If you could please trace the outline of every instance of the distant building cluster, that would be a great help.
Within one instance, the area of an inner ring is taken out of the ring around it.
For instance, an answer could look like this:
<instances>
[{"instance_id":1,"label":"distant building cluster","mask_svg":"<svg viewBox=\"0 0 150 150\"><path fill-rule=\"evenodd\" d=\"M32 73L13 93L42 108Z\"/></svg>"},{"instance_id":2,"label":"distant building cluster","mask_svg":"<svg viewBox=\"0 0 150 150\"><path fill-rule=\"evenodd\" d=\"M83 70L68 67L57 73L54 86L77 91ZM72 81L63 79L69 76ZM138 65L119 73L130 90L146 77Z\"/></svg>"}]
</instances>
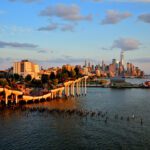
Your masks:
<instances>
[{"instance_id":1,"label":"distant building cluster","mask_svg":"<svg viewBox=\"0 0 150 150\"><path fill-rule=\"evenodd\" d=\"M103 60L101 64L94 65L89 62L86 59L83 66L79 65L73 66L68 64L64 65L61 67L54 67L46 69L47 70L42 69L40 70L40 74L46 74L50 75L53 71L55 74L56 75L64 69L70 72L76 68L78 69L80 74L83 75L87 75L91 76L92 75L96 75L98 77L113 77L117 76L132 77L142 77L144 76L144 72L137 67L130 63L129 62L125 64L124 56L124 52L122 51L120 55L120 61L116 60L117 59L112 59L112 63L108 65L105 64Z\"/></svg>"},{"instance_id":2,"label":"distant building cluster","mask_svg":"<svg viewBox=\"0 0 150 150\"><path fill-rule=\"evenodd\" d=\"M132 77L142 77L144 76L144 72L140 69L138 69L140 68L135 66L131 63L127 62L127 64L125 64L124 56L124 52L122 50L120 56L120 61L115 60L117 59L112 59L112 63L108 65L105 64L103 60L102 63L102 64L95 65L95 66L90 64L90 62L85 61L85 66L84 64L82 71L83 69L83 74L89 75L92 74L96 74L96 76L101 77L113 77L117 76Z\"/></svg>"},{"instance_id":3,"label":"distant building cluster","mask_svg":"<svg viewBox=\"0 0 150 150\"><path fill-rule=\"evenodd\" d=\"M85 62L83 66L79 65L73 66L69 64L64 65L61 67L53 67L46 69L40 68L39 65L29 61L30 60L23 60L19 62L14 62L13 67L9 69L8 70L9 73L18 74L24 77L24 79L27 75L31 75L31 77L36 79L40 79L43 74L47 75L51 75L52 72L55 76L59 74L59 76L63 76L73 77L77 75L85 75L101 77L115 77L119 76L130 77L142 77L144 76L144 72L138 67L134 66L134 64L128 62L126 64L124 58L124 53L125 52L121 51L120 58L120 60L112 59L112 63L108 65L105 64L103 60L101 64L94 65L90 63L90 61L85 60ZM2 71L1 74L4 74Z\"/></svg>"}]
</instances>

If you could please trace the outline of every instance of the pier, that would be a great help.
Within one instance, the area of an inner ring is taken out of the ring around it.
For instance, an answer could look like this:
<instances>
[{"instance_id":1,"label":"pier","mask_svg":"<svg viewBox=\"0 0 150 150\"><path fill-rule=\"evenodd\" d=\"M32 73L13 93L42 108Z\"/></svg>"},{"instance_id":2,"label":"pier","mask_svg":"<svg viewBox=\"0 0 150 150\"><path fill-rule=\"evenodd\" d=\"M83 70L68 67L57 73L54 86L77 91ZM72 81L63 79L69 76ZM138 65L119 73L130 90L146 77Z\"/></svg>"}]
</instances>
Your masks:
<instances>
[{"instance_id":1,"label":"pier","mask_svg":"<svg viewBox=\"0 0 150 150\"><path fill-rule=\"evenodd\" d=\"M64 82L62 87L59 87L55 89L50 90L50 92L46 94L39 96L24 95L24 93L20 91L8 89L6 88L0 88L0 93L2 93L3 92L5 96L1 101L4 101L5 104L8 105L8 101L15 102L13 103L17 104L21 101L27 102L26 103L30 101L35 102L35 101L39 102L44 99L45 100L49 99L53 100L53 99L65 97L67 98L73 96L73 98L76 94L76 96L85 95L86 97L87 89L86 84L88 76L84 76L84 77L79 78L75 80L69 81ZM17 98L20 96L21 96L21 98Z\"/></svg>"}]
</instances>

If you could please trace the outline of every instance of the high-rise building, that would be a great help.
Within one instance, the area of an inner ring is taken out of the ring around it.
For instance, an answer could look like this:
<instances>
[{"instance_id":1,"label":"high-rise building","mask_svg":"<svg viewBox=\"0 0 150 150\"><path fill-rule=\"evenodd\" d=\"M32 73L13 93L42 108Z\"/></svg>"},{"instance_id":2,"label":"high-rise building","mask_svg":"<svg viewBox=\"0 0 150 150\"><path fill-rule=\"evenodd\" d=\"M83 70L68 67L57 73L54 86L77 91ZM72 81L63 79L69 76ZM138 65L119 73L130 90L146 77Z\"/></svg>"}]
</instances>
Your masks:
<instances>
[{"instance_id":1,"label":"high-rise building","mask_svg":"<svg viewBox=\"0 0 150 150\"><path fill-rule=\"evenodd\" d=\"M121 65L125 66L124 65L124 51L122 49L120 56L120 61Z\"/></svg>"},{"instance_id":2,"label":"high-rise building","mask_svg":"<svg viewBox=\"0 0 150 150\"><path fill-rule=\"evenodd\" d=\"M92 71L95 71L95 66L93 64L91 67Z\"/></svg>"},{"instance_id":3,"label":"high-rise building","mask_svg":"<svg viewBox=\"0 0 150 150\"><path fill-rule=\"evenodd\" d=\"M87 67L87 60L85 60L85 67Z\"/></svg>"},{"instance_id":4,"label":"high-rise building","mask_svg":"<svg viewBox=\"0 0 150 150\"><path fill-rule=\"evenodd\" d=\"M16 73L23 76L24 77L26 77L29 73L32 77L33 78L39 79L38 78L40 77L38 76L39 70L39 66L38 65L31 62L27 60L23 60L20 62L14 62L13 67L13 73Z\"/></svg>"},{"instance_id":5,"label":"high-rise building","mask_svg":"<svg viewBox=\"0 0 150 150\"><path fill-rule=\"evenodd\" d=\"M88 63L88 67L91 67L90 60Z\"/></svg>"},{"instance_id":6,"label":"high-rise building","mask_svg":"<svg viewBox=\"0 0 150 150\"><path fill-rule=\"evenodd\" d=\"M132 64L128 62L127 65L127 73L130 77L131 73L131 66Z\"/></svg>"},{"instance_id":7,"label":"high-rise building","mask_svg":"<svg viewBox=\"0 0 150 150\"><path fill-rule=\"evenodd\" d=\"M102 62L102 71L105 71L105 65L103 59Z\"/></svg>"}]
</instances>

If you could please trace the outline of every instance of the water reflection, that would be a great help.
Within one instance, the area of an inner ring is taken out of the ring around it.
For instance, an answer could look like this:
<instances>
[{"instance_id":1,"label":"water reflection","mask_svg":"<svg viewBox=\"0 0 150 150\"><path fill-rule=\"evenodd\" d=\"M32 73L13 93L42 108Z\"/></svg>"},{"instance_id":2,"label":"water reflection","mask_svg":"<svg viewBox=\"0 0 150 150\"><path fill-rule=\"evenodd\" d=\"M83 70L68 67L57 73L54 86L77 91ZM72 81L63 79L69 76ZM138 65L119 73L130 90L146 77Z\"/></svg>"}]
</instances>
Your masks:
<instances>
[{"instance_id":1,"label":"water reflection","mask_svg":"<svg viewBox=\"0 0 150 150\"><path fill-rule=\"evenodd\" d=\"M25 106L32 108L30 107L40 107L52 109L59 109L61 110L68 109L72 110L70 109L75 109L79 107L80 103L79 102L76 98L71 98L67 99L62 99L54 100L46 102L39 103L37 104L29 104Z\"/></svg>"},{"instance_id":2,"label":"water reflection","mask_svg":"<svg viewBox=\"0 0 150 150\"><path fill-rule=\"evenodd\" d=\"M149 105L150 107L150 102L149 100L150 94L149 90L139 89L134 89L118 90L91 88L93 89L88 89L88 93L87 97L80 97L72 98L67 100L63 99L52 101L34 104L25 105L26 110L22 109L0 111L0 149L4 150L21 149L25 150L28 149L34 149L38 150L42 149L46 150L53 149L122 149L148 149L150 146L150 120L149 116L150 112ZM142 118L142 124L140 118Z\"/></svg>"}]
</instances>

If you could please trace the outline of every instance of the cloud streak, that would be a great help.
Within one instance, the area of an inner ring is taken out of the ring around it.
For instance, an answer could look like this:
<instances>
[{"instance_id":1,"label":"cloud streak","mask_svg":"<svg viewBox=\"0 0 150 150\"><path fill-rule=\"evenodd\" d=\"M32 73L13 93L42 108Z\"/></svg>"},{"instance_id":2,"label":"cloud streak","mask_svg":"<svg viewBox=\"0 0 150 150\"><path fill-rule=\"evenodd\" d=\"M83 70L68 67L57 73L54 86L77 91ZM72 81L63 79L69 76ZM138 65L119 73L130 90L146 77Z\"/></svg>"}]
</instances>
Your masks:
<instances>
[{"instance_id":1,"label":"cloud streak","mask_svg":"<svg viewBox=\"0 0 150 150\"><path fill-rule=\"evenodd\" d=\"M61 24L53 23L47 26L38 28L37 30L40 31L49 31L47 32L53 31L58 29L64 32L68 31L73 32L74 31L74 27L76 27L72 24Z\"/></svg>"},{"instance_id":2,"label":"cloud streak","mask_svg":"<svg viewBox=\"0 0 150 150\"><path fill-rule=\"evenodd\" d=\"M87 15L83 15L81 14L79 6L75 5L76 4L68 5L62 4L58 4L54 6L50 6L41 11L39 15L42 16L52 17L56 17L64 20L71 21L88 21L92 20L92 16L91 14Z\"/></svg>"},{"instance_id":3,"label":"cloud streak","mask_svg":"<svg viewBox=\"0 0 150 150\"><path fill-rule=\"evenodd\" d=\"M116 24L130 17L131 15L132 17L132 14L128 12L126 12L122 13L115 10L109 10L106 12L106 16L105 17L101 22L102 25L109 24Z\"/></svg>"},{"instance_id":4,"label":"cloud streak","mask_svg":"<svg viewBox=\"0 0 150 150\"><path fill-rule=\"evenodd\" d=\"M146 13L148 14L142 14L138 16L138 20L139 20L146 23L150 23L150 13Z\"/></svg>"},{"instance_id":5,"label":"cloud streak","mask_svg":"<svg viewBox=\"0 0 150 150\"><path fill-rule=\"evenodd\" d=\"M51 24L48 26L38 28L38 31L52 31L57 29L58 28L58 24L54 23L52 24Z\"/></svg>"},{"instance_id":6,"label":"cloud streak","mask_svg":"<svg viewBox=\"0 0 150 150\"><path fill-rule=\"evenodd\" d=\"M10 47L15 48L36 48L39 46L37 45L28 43L24 43L12 42L8 42L0 41L0 48Z\"/></svg>"},{"instance_id":7,"label":"cloud streak","mask_svg":"<svg viewBox=\"0 0 150 150\"><path fill-rule=\"evenodd\" d=\"M14 2L18 2L31 3L35 3L43 1L41 0L9 0L7 1Z\"/></svg>"},{"instance_id":8,"label":"cloud streak","mask_svg":"<svg viewBox=\"0 0 150 150\"><path fill-rule=\"evenodd\" d=\"M150 0L128 0L128 2L144 2L145 3L150 2Z\"/></svg>"},{"instance_id":9,"label":"cloud streak","mask_svg":"<svg viewBox=\"0 0 150 150\"><path fill-rule=\"evenodd\" d=\"M146 57L142 57L144 58L138 58L130 60L133 62L142 63L150 63L150 58Z\"/></svg>"},{"instance_id":10,"label":"cloud streak","mask_svg":"<svg viewBox=\"0 0 150 150\"><path fill-rule=\"evenodd\" d=\"M140 48L138 47L142 44L137 40L132 38L120 38L117 40L115 40L112 46L112 49L117 48L121 49L122 50L127 51L136 50Z\"/></svg>"}]
</instances>

